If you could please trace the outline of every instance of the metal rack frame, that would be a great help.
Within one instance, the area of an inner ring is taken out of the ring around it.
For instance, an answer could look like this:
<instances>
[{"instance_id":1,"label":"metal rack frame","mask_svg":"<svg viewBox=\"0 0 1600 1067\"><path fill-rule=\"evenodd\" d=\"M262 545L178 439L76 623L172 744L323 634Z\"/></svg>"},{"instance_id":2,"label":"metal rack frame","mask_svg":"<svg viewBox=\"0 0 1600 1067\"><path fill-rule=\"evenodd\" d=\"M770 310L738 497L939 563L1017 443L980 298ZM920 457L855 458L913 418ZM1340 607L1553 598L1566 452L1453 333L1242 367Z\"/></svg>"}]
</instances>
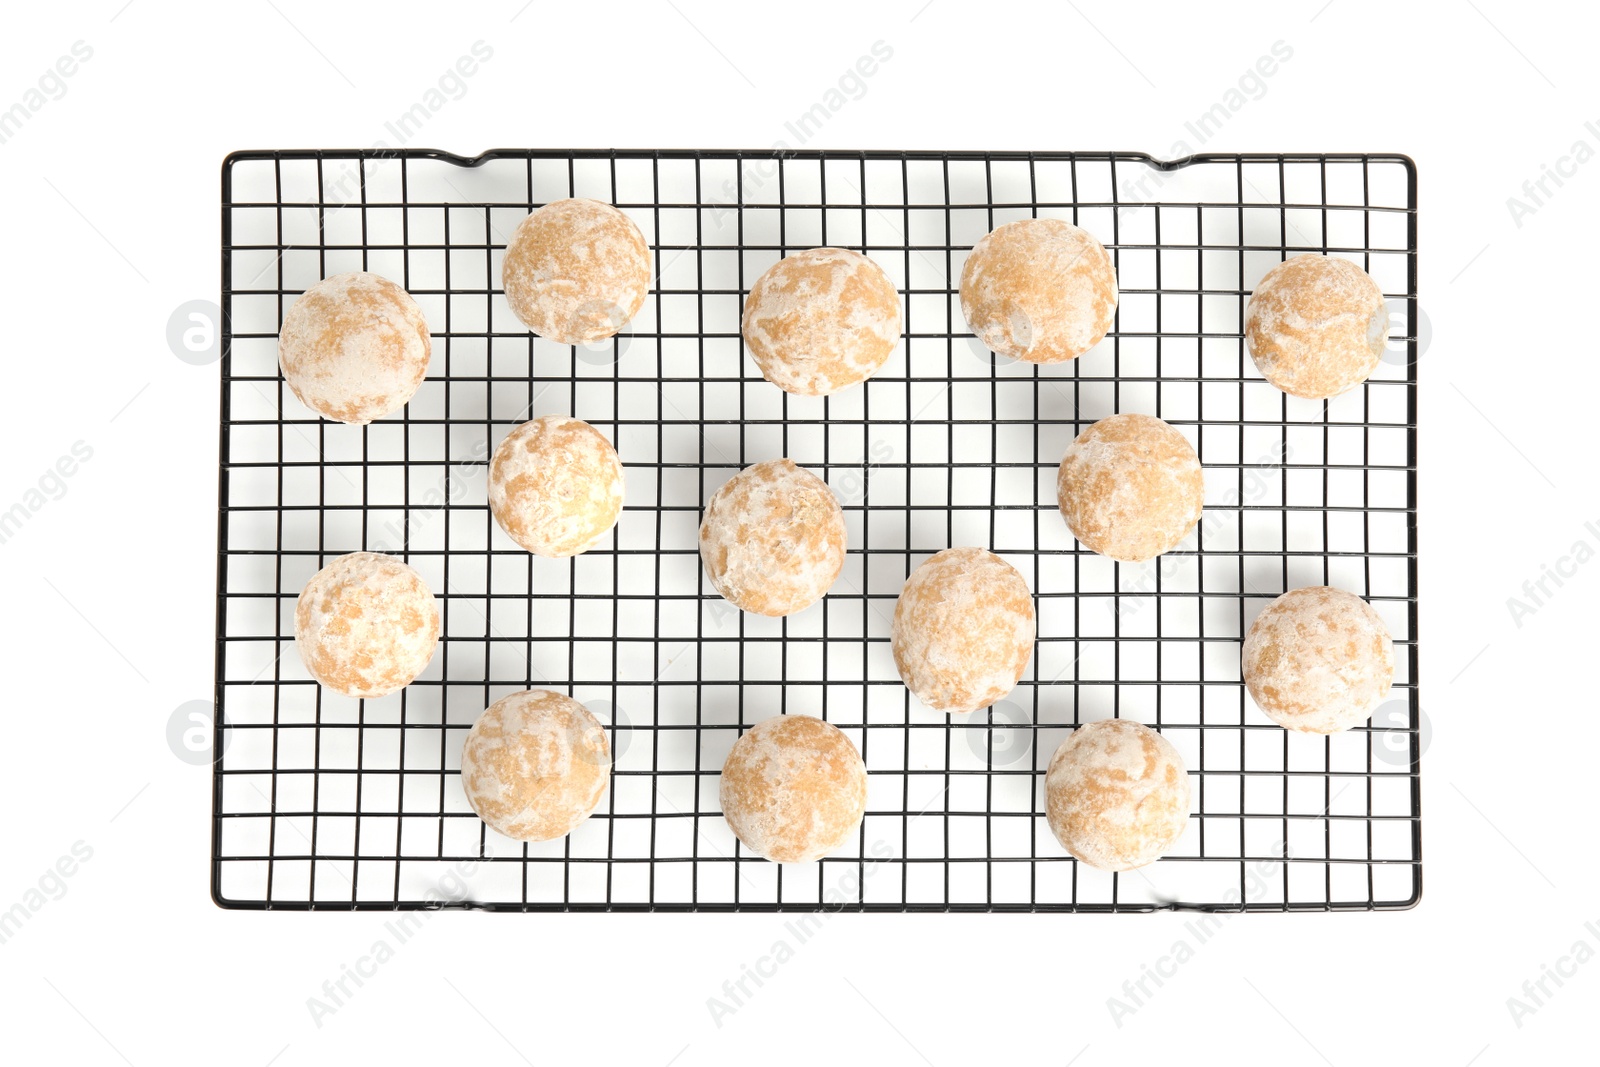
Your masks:
<instances>
[{"instance_id":1,"label":"metal rack frame","mask_svg":"<svg viewBox=\"0 0 1600 1067\"><path fill-rule=\"evenodd\" d=\"M1319 404L1265 396L1242 342L1243 310L1259 260L1316 250L1393 268L1386 295L1417 322L1416 170L1408 157L1385 154L1200 155L1166 162L1138 153L497 150L469 158L426 149L235 152L222 166L222 323L212 895L221 907L277 910L714 911L1329 911L1409 908L1421 895L1416 518L1416 331L1407 326L1403 357L1346 397ZM917 707L884 661L896 583L923 557L981 530L1027 576L1040 612L1039 646L1013 701L958 719ZM960 260L975 233L1028 213L1082 220L1112 251L1123 287L1117 322L1103 347L1065 367L980 366L954 300ZM896 277L907 307L903 348L859 393L806 402L763 382L739 347L737 309L763 261L829 241L872 255ZM1179 547L1170 572L1102 561L1061 533L1052 486L1062 443L1124 403L1192 432L1209 478L1238 479L1239 499L1206 502L1220 533ZM1396 720L1308 742L1249 709L1235 664L1248 613L1308 576L1368 596L1397 630ZM457 797L451 748L494 697L544 684L606 707L617 764L607 801L584 828L550 847L498 843ZM431 311L436 369L410 407L366 428L331 425L297 408L274 364L276 324L308 277L385 265ZM702 580L689 531L706 499L736 469L787 453L840 491L852 534L845 574L809 622L741 617ZM1144 872L1101 876L1066 856L1044 829L1041 780L1052 748L1074 724L1110 714L1139 716L1181 745L1197 787L1190 844ZM659 274L642 317L608 347L581 351L530 338L496 289L505 220L566 194L612 201L644 225ZM731 844L714 801L721 750L760 717L786 711L823 714L860 746L875 788L855 843L806 870L782 870ZM429 573L445 613L441 647L430 670L395 698L340 704L294 668L292 610L300 584L335 554L384 547ZM618 535L577 560L535 562L502 538L471 486L520 400L561 399L619 444L631 491ZM1180 199L1185 176L1231 185L1231 197ZM479 879L469 894L438 889L454 873ZM1264 479L1266 502L1243 499L1249 478ZM240 194L239 168L254 167L256 191ZM1272 439L1301 452L1248 454ZM653 678L628 673L647 650ZM1109 678L1084 672L1109 653ZM413 476L439 472L429 492Z\"/></svg>"}]
</instances>

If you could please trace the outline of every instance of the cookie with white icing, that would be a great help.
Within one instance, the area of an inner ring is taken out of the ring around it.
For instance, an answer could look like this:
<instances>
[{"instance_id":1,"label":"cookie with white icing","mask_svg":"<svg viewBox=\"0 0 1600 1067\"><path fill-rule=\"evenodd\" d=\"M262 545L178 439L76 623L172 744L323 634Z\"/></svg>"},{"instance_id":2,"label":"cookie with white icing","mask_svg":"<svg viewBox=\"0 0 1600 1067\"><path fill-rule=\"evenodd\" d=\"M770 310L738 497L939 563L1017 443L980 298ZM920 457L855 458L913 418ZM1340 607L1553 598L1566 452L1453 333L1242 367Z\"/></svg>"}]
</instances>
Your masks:
<instances>
[{"instance_id":1,"label":"cookie with white icing","mask_svg":"<svg viewBox=\"0 0 1600 1067\"><path fill-rule=\"evenodd\" d=\"M533 419L515 428L500 442L490 462L488 496L492 514L503 531L526 550L548 558L564 558L589 550L615 526L623 506L625 483L622 463L611 443L590 424L574 418L552 415Z\"/></svg>"},{"instance_id":2,"label":"cookie with white icing","mask_svg":"<svg viewBox=\"0 0 1600 1067\"><path fill-rule=\"evenodd\" d=\"M1031 657L1036 637L1035 615L1030 590L1019 572L998 556L982 548L949 548L930 557L912 572L901 590L892 621L892 652L901 677L911 692L929 708L950 713L966 713L989 706L1013 690Z\"/></svg>"},{"instance_id":3,"label":"cookie with white icing","mask_svg":"<svg viewBox=\"0 0 1600 1067\"><path fill-rule=\"evenodd\" d=\"M1114 263L1102 244L1086 230L1059 219L1028 218L999 226L979 240L965 259L960 280L960 302L967 325L988 348L1001 355L1040 364L1065 362L1077 358L1102 340L1113 324L1119 296Z\"/></svg>"},{"instance_id":4,"label":"cookie with white icing","mask_svg":"<svg viewBox=\"0 0 1600 1067\"><path fill-rule=\"evenodd\" d=\"M1066 450L1058 471L1058 505L1067 524L1077 539L1099 554L1124 562L1141 562L1155 558L1178 545L1201 519L1204 494L1203 471L1195 450L1183 435L1161 419L1127 412L1098 421L1079 435Z\"/></svg>"},{"instance_id":5,"label":"cookie with white icing","mask_svg":"<svg viewBox=\"0 0 1600 1067\"><path fill-rule=\"evenodd\" d=\"M565 836L592 814L608 787L611 768L610 750L603 724L579 702L550 690L538 689L511 694L487 708L468 733L461 756L461 782L470 806L484 822L501 834L520 841L541 842Z\"/></svg>"},{"instance_id":6,"label":"cookie with white icing","mask_svg":"<svg viewBox=\"0 0 1600 1067\"><path fill-rule=\"evenodd\" d=\"M1242 674L1255 704L1271 719L1288 729L1317 734L1337 733L1367 721L1390 691L1395 671L1393 641L1379 614L1364 599L1340 589L1318 586L1291 590L1272 601L1253 622L1242 647Z\"/></svg>"},{"instance_id":7,"label":"cookie with white icing","mask_svg":"<svg viewBox=\"0 0 1600 1067\"><path fill-rule=\"evenodd\" d=\"M768 719L754 725L735 742L722 769L719 792L721 806L731 829L744 845L759 856L781 863L815 861L842 846L864 816L867 792L867 772L855 745L837 728L817 718L792 713Z\"/></svg>"},{"instance_id":8,"label":"cookie with white icing","mask_svg":"<svg viewBox=\"0 0 1600 1067\"><path fill-rule=\"evenodd\" d=\"M400 285L370 272L354 272L327 277L306 290L287 310L279 333L279 361L287 386L304 405L326 419L362 426L402 408L414 395L425 378L431 356L431 337L423 311Z\"/></svg>"},{"instance_id":9,"label":"cookie with white icing","mask_svg":"<svg viewBox=\"0 0 1600 1067\"><path fill-rule=\"evenodd\" d=\"M651 255L645 238L630 218L610 204L588 199L567 199L546 204L525 218L511 235L502 264L502 281L506 299L515 315L535 334L561 344L591 344L616 335L639 311L649 291L652 277Z\"/></svg>"},{"instance_id":10,"label":"cookie with white icing","mask_svg":"<svg viewBox=\"0 0 1600 1067\"><path fill-rule=\"evenodd\" d=\"M900 297L883 269L866 256L846 249L824 247L793 253L768 269L753 285L745 304L741 330L748 348L764 378L788 392L808 396L827 395L871 377L891 355L903 332Z\"/></svg>"},{"instance_id":11,"label":"cookie with white icing","mask_svg":"<svg viewBox=\"0 0 1600 1067\"><path fill-rule=\"evenodd\" d=\"M827 483L787 458L752 465L733 477L713 495L706 509L699 536L701 558L708 578L720 594L740 609L768 616L785 616L801 610L821 599L841 573L845 557L846 529L842 510Z\"/></svg>"},{"instance_id":12,"label":"cookie with white icing","mask_svg":"<svg viewBox=\"0 0 1600 1067\"><path fill-rule=\"evenodd\" d=\"M1363 269L1346 259L1305 253L1289 259L1270 270L1256 286L1246 310L1245 334L1248 349L1258 370L1270 382L1293 397L1324 399L1339 395L1366 380L1377 368L1388 343L1389 313L1381 288Z\"/></svg>"},{"instance_id":13,"label":"cookie with white icing","mask_svg":"<svg viewBox=\"0 0 1600 1067\"><path fill-rule=\"evenodd\" d=\"M435 652L440 632L440 615L435 597L418 572L399 560L379 553L358 552L335 558L309 581L297 600L295 615L295 645L310 674L326 687L352 698L378 698L407 686L426 667Z\"/></svg>"},{"instance_id":14,"label":"cookie with white icing","mask_svg":"<svg viewBox=\"0 0 1600 1067\"><path fill-rule=\"evenodd\" d=\"M1089 723L1074 730L1053 754L1046 776L1047 821L1061 846L1080 861L1106 871L1125 871L1150 864L1170 849L1187 827L1191 797L1189 777L1179 752L1164 736L1143 724L1122 718Z\"/></svg>"}]
</instances>

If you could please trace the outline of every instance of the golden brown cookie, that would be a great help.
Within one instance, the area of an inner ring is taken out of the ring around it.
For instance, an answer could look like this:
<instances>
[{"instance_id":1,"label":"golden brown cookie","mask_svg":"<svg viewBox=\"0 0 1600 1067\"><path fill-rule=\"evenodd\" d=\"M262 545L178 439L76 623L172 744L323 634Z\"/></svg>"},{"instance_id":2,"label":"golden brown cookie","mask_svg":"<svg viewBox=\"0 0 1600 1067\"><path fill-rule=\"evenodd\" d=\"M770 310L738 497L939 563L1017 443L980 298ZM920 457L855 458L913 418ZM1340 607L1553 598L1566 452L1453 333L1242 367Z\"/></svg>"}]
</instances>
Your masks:
<instances>
[{"instance_id":1,"label":"golden brown cookie","mask_svg":"<svg viewBox=\"0 0 1600 1067\"><path fill-rule=\"evenodd\" d=\"M1099 421L1080 434L1067 449L1058 472L1058 504L1072 534L1093 551L1120 561L1141 563L1174 548L1200 520L1204 495L1203 472L1195 451L1181 433L1160 419L1140 414L1118 414Z\"/></svg>"},{"instance_id":2,"label":"golden brown cookie","mask_svg":"<svg viewBox=\"0 0 1600 1067\"><path fill-rule=\"evenodd\" d=\"M752 465L733 477L710 498L700 531L700 553L708 578L720 594L740 609L768 616L787 616L820 600L840 574L845 559L846 529L842 510L825 482L786 458Z\"/></svg>"},{"instance_id":3,"label":"golden brown cookie","mask_svg":"<svg viewBox=\"0 0 1600 1067\"><path fill-rule=\"evenodd\" d=\"M720 784L720 804L731 829L745 846L766 859L781 863L814 861L841 846L860 823L866 809L867 773L857 749L839 729L819 719L793 713L768 719L751 727L735 742L723 767Z\"/></svg>"},{"instance_id":4,"label":"golden brown cookie","mask_svg":"<svg viewBox=\"0 0 1600 1067\"><path fill-rule=\"evenodd\" d=\"M561 344L590 344L616 335L641 308L650 288L652 273L649 246L633 221L613 206L594 200L569 198L544 205L522 221L511 236L503 261L502 278L506 298L514 313L533 333Z\"/></svg>"},{"instance_id":5,"label":"golden brown cookie","mask_svg":"<svg viewBox=\"0 0 1600 1067\"><path fill-rule=\"evenodd\" d=\"M1382 292L1374 280L1354 262L1322 255L1302 254L1277 265L1261 279L1247 306L1245 334L1250 354L1262 376L1285 392L1301 398L1324 399L1338 395L1367 379L1376 370L1388 343L1389 313Z\"/></svg>"},{"instance_id":6,"label":"golden brown cookie","mask_svg":"<svg viewBox=\"0 0 1600 1067\"><path fill-rule=\"evenodd\" d=\"M1072 360L1097 344L1112 327L1119 298L1113 262L1102 244L1089 232L1059 219L1029 218L999 226L979 240L966 259L960 279L960 301L967 325L988 348L1002 355L1035 363L1057 363Z\"/></svg>"},{"instance_id":7,"label":"golden brown cookie","mask_svg":"<svg viewBox=\"0 0 1600 1067\"><path fill-rule=\"evenodd\" d=\"M1046 777L1047 819L1054 835L1068 852L1082 862L1106 871L1124 871L1147 865L1169 850L1187 827L1191 799L1189 778L1180 754L1160 733L1142 724L1124 718L1089 723L1074 730L1053 754Z\"/></svg>"},{"instance_id":8,"label":"golden brown cookie","mask_svg":"<svg viewBox=\"0 0 1600 1067\"><path fill-rule=\"evenodd\" d=\"M949 548L930 557L911 573L898 598L892 625L892 650L899 673L911 692L929 708L952 713L966 713L989 706L1013 690L1030 660L1036 636L1033 602L1026 581L1009 563L983 548Z\"/></svg>"},{"instance_id":9,"label":"golden brown cookie","mask_svg":"<svg viewBox=\"0 0 1600 1067\"><path fill-rule=\"evenodd\" d=\"M888 358L902 335L902 315L899 295L883 269L864 255L844 249L826 247L793 253L768 269L753 285L745 304L741 333L764 378L788 392L808 396L826 395L870 377Z\"/></svg>"},{"instance_id":10,"label":"golden brown cookie","mask_svg":"<svg viewBox=\"0 0 1600 1067\"><path fill-rule=\"evenodd\" d=\"M279 333L279 359L286 384L301 402L324 418L361 426L398 410L410 400L425 379L431 354L431 338L423 311L401 286L374 273L356 272L327 277L306 290L287 310Z\"/></svg>"},{"instance_id":11,"label":"golden brown cookie","mask_svg":"<svg viewBox=\"0 0 1600 1067\"><path fill-rule=\"evenodd\" d=\"M588 710L570 697L542 688L512 694L491 705L473 725L463 746L460 778L469 804L482 820L499 833L517 840L532 842L552 840L570 833L595 810L607 788L612 764L604 727Z\"/></svg>"},{"instance_id":12,"label":"golden brown cookie","mask_svg":"<svg viewBox=\"0 0 1600 1067\"><path fill-rule=\"evenodd\" d=\"M528 421L512 431L498 446L490 463L488 499L495 520L514 541L536 555L553 558L569 557L588 550L611 530L621 513L624 495L624 471L613 445L587 422L563 416L545 416Z\"/></svg>"},{"instance_id":13,"label":"golden brown cookie","mask_svg":"<svg viewBox=\"0 0 1600 1067\"><path fill-rule=\"evenodd\" d=\"M1337 733L1365 722L1390 691L1395 669L1392 639L1380 616L1363 598L1332 587L1307 587L1288 591L1268 605L1254 621L1242 646L1242 674L1251 696L1266 715L1289 730L1321 734Z\"/></svg>"},{"instance_id":14,"label":"golden brown cookie","mask_svg":"<svg viewBox=\"0 0 1600 1067\"><path fill-rule=\"evenodd\" d=\"M361 551L336 558L314 576L297 599L295 615L295 644L309 672L323 685L348 697L376 699L407 686L429 664L438 643L441 619L434 595L416 571L391 556Z\"/></svg>"}]
</instances>

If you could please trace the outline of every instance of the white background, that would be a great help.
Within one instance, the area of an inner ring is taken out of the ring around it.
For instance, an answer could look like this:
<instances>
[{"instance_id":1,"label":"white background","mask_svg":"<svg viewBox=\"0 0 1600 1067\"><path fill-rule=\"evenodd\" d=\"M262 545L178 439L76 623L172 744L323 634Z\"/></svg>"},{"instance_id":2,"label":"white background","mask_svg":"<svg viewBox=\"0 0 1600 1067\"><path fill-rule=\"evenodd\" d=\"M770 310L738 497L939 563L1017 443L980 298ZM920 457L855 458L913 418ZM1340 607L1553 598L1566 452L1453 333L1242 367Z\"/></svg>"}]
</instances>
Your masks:
<instances>
[{"instance_id":1,"label":"white background","mask_svg":"<svg viewBox=\"0 0 1600 1067\"><path fill-rule=\"evenodd\" d=\"M0 910L20 900L80 840L93 854L0 950L6 1058L20 1062L281 1064L364 1061L723 1063L839 1057L948 1064L1012 1057L1083 1065L1162 1055L1170 1061L1524 1063L1588 1057L1600 962L1585 963L1518 1025L1506 1001L1583 941L1600 951L1592 829L1594 596L1600 565L1583 564L1519 621L1506 602L1582 542L1600 547L1591 428L1596 164L1568 162L1535 203L1522 188L1584 143L1600 148L1590 25L1575 6L1291 2L1200 13L1188 5L814 4L773 9L691 0L608 10L598 4L373 5L364 13L296 0L205 5L105 2L12 9L1 42L0 108L9 107L80 40L93 54L0 150L10 411L5 414L0 509L19 501L81 439L94 454L0 551L9 605ZM380 936L385 916L223 913L208 898L210 773L173 757L164 729L175 706L209 696L213 674L217 368L180 363L165 344L167 316L183 301L218 297L218 165L235 148L368 146L478 39L495 55L411 143L469 154L495 146L770 147L878 39L894 56L807 147L1029 149L1406 151L1420 166L1421 300L1433 334L1421 361L1421 680L1433 736L1424 760L1424 900L1409 913L1236 917L1119 1027L1106 1002L1184 936L1182 916L836 916L739 1012L716 1026L705 1002L782 935L783 916L436 916L320 1028L305 1003ZM1187 129L1280 39L1294 56L1203 145Z\"/></svg>"}]
</instances>

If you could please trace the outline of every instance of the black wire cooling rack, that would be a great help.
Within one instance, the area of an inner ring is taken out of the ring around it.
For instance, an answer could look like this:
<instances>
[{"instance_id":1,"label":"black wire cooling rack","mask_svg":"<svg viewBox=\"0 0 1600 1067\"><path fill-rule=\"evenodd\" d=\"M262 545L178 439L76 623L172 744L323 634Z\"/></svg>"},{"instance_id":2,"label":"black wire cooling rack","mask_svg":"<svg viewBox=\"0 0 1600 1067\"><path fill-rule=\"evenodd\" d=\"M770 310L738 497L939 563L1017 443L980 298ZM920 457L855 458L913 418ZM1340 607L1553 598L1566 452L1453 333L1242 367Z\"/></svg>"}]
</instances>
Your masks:
<instances>
[{"instance_id":1,"label":"black wire cooling rack","mask_svg":"<svg viewBox=\"0 0 1600 1067\"><path fill-rule=\"evenodd\" d=\"M468 159L433 150L241 151L223 164L223 334L212 890L219 905L270 909L1071 911L1395 909L1415 904L1421 892L1416 590L1416 178L1411 160L1399 155L1206 155L1166 163L1142 154L499 150ZM904 576L931 552L966 543L991 547L1019 567L1035 593L1040 638L1023 682L994 709L954 719L913 704L888 651L889 619ZM761 379L741 349L738 314L750 282L786 252L829 243L865 252L886 269L905 298L905 342L874 379L828 399L790 397ZM965 331L954 286L966 251L994 225L1029 215L1063 217L1095 232L1115 257L1122 297L1112 335L1071 365L1041 368L992 356ZM331 424L299 406L277 372L276 333L287 305L318 278L361 268L401 281L427 312L435 344L431 375L407 408L367 428ZM783 621L740 614L720 599L700 574L696 534L702 504L737 469L784 455L824 476L841 498L851 538L845 571L823 603ZM1253 615L1282 590L1332 584L1369 598L1397 638L1397 686L1370 726L1327 738L1286 733L1252 707L1239 680L1239 641ZM568 838L534 846L499 838L470 812L458 782L460 744L479 712L500 695L540 685L572 693L609 725L616 771L600 810ZM1142 871L1113 876L1075 863L1053 840L1041 811L1043 768L1074 725L1117 715L1156 724L1184 755L1195 785L1192 824L1172 854ZM741 728L779 712L823 715L853 738L869 767L868 815L849 845L817 864L781 868L742 851L717 808L718 769ZM535 340L512 316L497 285L506 236L534 206L571 195L615 202L647 234L659 277L643 310L618 339L587 349ZM1065 446L1087 424L1121 410L1158 414L1191 437L1206 469L1203 525L1155 565L1114 564L1077 546L1055 509L1055 472ZM1272 265L1302 249L1353 257L1389 295L1397 328L1390 353L1366 385L1326 403L1290 399L1257 376L1241 337L1250 289ZM392 552L420 570L443 604L442 644L427 672L384 700L349 701L314 684L293 649L293 603L306 580L334 556L359 549ZM575 413L614 440L627 469L626 510L612 538L571 561L532 558L497 531L485 503L486 458L511 426L544 413Z\"/></svg>"}]
</instances>

